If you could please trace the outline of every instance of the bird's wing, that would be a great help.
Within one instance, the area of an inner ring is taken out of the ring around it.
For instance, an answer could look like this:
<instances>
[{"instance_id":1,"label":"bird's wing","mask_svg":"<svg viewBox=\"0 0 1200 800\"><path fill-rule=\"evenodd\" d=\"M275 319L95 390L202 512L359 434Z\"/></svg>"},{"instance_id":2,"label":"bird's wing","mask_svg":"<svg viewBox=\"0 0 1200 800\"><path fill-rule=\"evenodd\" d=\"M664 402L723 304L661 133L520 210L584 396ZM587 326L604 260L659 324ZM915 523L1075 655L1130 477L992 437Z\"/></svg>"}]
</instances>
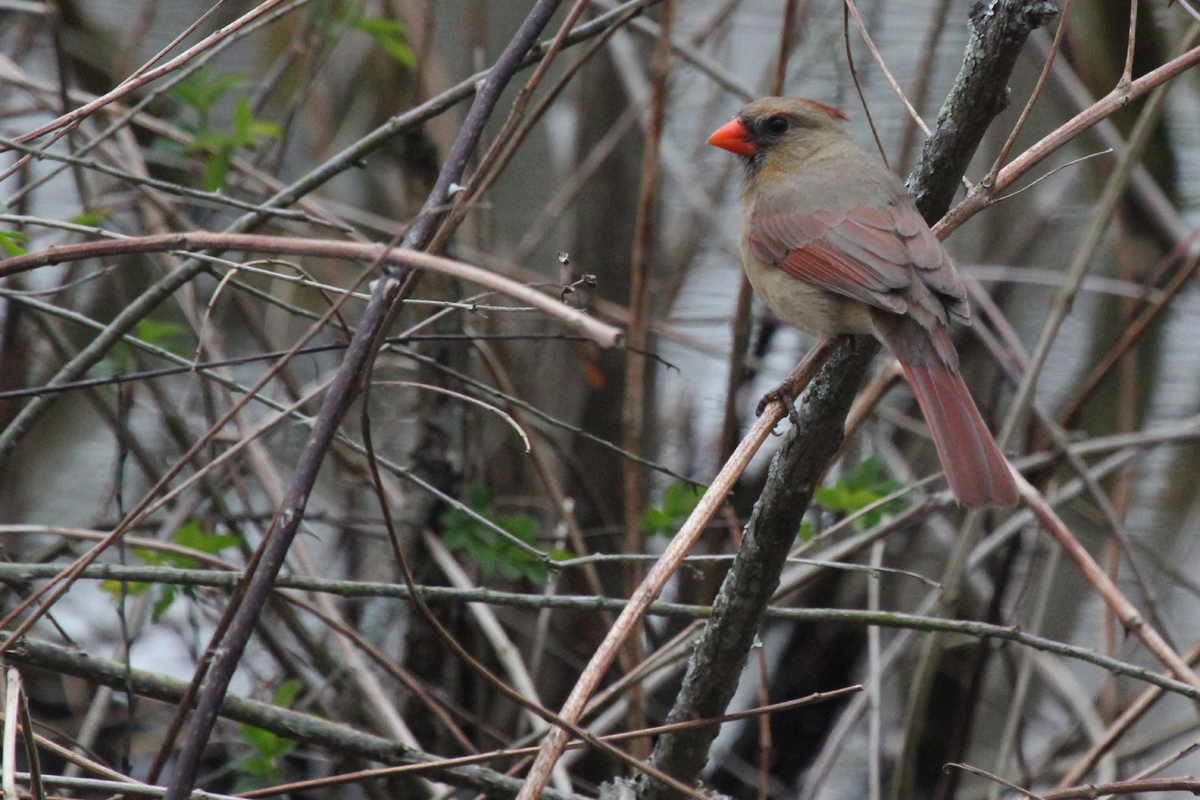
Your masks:
<instances>
[{"instance_id":1,"label":"bird's wing","mask_svg":"<svg viewBox=\"0 0 1200 800\"><path fill-rule=\"evenodd\" d=\"M843 211L799 211L785 207L759 207L752 216L747 242L757 259L774 265L800 280L896 313L907 313L915 302L945 320L944 313L965 323L968 314L963 287L948 256L913 206L898 200L885 208L863 205ZM945 311L940 315L930 302L933 298L913 286L915 279L938 294Z\"/></svg>"}]
</instances>

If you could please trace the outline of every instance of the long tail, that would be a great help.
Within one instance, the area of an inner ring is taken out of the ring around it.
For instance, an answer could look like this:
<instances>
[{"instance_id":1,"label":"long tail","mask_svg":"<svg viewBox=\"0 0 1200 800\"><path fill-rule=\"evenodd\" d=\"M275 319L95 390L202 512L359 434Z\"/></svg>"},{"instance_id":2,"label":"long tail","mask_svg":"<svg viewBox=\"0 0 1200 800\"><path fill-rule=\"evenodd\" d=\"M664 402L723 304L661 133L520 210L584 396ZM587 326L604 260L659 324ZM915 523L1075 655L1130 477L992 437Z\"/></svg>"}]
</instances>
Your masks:
<instances>
[{"instance_id":1,"label":"long tail","mask_svg":"<svg viewBox=\"0 0 1200 800\"><path fill-rule=\"evenodd\" d=\"M938 325L931 332L912 320L889 314L879 314L876 319L877 331L899 360L927 421L948 483L957 501L967 507L1010 506L1018 501L1018 493L1007 463L981 416L958 370L956 352L944 328Z\"/></svg>"}]
</instances>

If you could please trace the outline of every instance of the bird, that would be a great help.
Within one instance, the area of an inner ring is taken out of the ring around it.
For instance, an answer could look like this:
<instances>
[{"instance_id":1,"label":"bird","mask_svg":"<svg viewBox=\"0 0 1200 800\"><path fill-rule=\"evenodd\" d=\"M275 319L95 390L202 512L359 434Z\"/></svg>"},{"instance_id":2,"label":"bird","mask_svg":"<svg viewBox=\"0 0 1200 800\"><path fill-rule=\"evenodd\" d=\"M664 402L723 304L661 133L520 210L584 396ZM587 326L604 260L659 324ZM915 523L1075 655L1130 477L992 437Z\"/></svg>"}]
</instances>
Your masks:
<instances>
[{"instance_id":1,"label":"bird","mask_svg":"<svg viewBox=\"0 0 1200 800\"><path fill-rule=\"evenodd\" d=\"M1019 497L1013 475L964 383L949 330L951 323L970 324L970 312L963 285L953 261L923 219L899 178L855 141L845 128L846 114L825 104L803 98L767 97L749 103L708 139L708 143L738 155L744 167L741 237L742 265L754 291L780 320L815 337L830 337L843 334L871 334L895 354L927 422L949 486L957 502L970 508L1012 506Z\"/></svg>"}]
</instances>

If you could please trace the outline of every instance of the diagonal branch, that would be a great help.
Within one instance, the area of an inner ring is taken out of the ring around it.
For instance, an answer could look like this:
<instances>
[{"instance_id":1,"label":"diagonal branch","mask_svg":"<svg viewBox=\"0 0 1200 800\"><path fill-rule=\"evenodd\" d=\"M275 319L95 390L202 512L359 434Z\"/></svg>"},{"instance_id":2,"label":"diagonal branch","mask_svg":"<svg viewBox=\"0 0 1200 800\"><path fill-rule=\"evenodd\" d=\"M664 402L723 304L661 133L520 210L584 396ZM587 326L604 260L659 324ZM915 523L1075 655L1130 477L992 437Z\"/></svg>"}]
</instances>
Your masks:
<instances>
[{"instance_id":1,"label":"diagonal branch","mask_svg":"<svg viewBox=\"0 0 1200 800\"><path fill-rule=\"evenodd\" d=\"M244 597L232 615L227 632L222 638L197 703L188 735L180 753L164 800L182 800L188 796L195 783L201 759L230 682L269 595L293 539L299 529L303 513L325 455L368 369L379 339L385 331L392 307L402 299L411 270L393 268L387 280L379 281L320 410L274 524L261 544L255 570L248 576ZM428 244L440 219L452 184L461 178L462 173L503 90L555 10L561 0L537 0L478 92L419 219L412 225L403 243L406 248L420 250Z\"/></svg>"},{"instance_id":2,"label":"diagonal branch","mask_svg":"<svg viewBox=\"0 0 1200 800\"><path fill-rule=\"evenodd\" d=\"M859 385L839 378L845 374L863 375L879 347L873 340L859 338L854 345L839 348L811 384L800 408L800 425L792 428L771 466L769 479L748 523L735 561L723 583L711 615L691 656L680 694L667 720L670 724L709 716L709 709L721 714L732 697L763 614L779 582L779 575L814 490L818 487L827 464L838 451L843 439L843 424ZM718 731L696 728L660 736L651 763L664 771L690 783L705 764L709 746ZM644 777L639 787L638 800L656 800L674 795L664 786ZM823 418L839 421L833 425L818 424Z\"/></svg>"}]
</instances>

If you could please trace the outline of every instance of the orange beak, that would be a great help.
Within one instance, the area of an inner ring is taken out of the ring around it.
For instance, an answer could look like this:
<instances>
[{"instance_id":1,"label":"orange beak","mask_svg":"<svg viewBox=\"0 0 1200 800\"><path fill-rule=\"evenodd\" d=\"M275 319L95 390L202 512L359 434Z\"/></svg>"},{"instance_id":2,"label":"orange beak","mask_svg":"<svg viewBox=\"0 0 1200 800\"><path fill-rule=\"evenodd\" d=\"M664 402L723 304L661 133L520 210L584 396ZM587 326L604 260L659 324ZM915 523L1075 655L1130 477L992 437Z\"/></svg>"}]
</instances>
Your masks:
<instances>
[{"instance_id":1,"label":"orange beak","mask_svg":"<svg viewBox=\"0 0 1200 800\"><path fill-rule=\"evenodd\" d=\"M740 119L736 118L714 132L707 141L710 144L741 155L751 156L756 154L757 150L752 141L751 133Z\"/></svg>"}]
</instances>

